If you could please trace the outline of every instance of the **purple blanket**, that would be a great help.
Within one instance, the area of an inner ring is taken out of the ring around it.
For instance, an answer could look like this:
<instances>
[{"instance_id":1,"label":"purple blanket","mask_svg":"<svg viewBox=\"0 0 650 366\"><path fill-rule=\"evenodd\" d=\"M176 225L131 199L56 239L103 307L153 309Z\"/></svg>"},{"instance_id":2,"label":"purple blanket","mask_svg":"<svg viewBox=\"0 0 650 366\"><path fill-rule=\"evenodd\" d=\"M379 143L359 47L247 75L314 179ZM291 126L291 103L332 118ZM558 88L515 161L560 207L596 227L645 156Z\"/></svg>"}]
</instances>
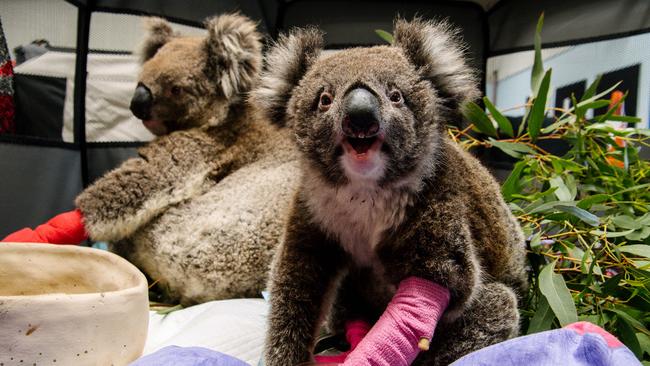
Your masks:
<instances>
[{"instance_id":1,"label":"purple blanket","mask_svg":"<svg viewBox=\"0 0 650 366\"><path fill-rule=\"evenodd\" d=\"M534 366L549 366L553 365L570 366L641 366L635 355L616 338L601 328L588 322L580 322L571 324L564 328L520 337L485 348L467 355L453 363L452 366L517 366L521 365Z\"/></svg>"},{"instance_id":2,"label":"purple blanket","mask_svg":"<svg viewBox=\"0 0 650 366\"><path fill-rule=\"evenodd\" d=\"M517 338L488 347L470 354L454 362L451 366L557 366L636 366L641 364L632 353L616 338L602 329L590 323L584 322L578 322L561 329L548 331ZM136 361L130 366L246 366L246 363L230 356L200 347L192 347L188 348L169 346Z\"/></svg>"}]
</instances>

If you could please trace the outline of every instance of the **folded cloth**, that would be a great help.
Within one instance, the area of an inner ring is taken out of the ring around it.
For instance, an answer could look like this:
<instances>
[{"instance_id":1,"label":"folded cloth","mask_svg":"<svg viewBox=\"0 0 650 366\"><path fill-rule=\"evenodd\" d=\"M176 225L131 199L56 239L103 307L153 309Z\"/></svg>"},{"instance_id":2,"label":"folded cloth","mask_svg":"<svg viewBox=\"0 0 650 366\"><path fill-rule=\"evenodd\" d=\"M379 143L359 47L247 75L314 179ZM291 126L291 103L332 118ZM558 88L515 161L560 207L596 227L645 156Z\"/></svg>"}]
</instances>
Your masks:
<instances>
[{"instance_id":1,"label":"folded cloth","mask_svg":"<svg viewBox=\"0 0 650 366\"><path fill-rule=\"evenodd\" d=\"M249 366L247 363L231 356L202 347L188 347L168 346L161 349L156 352L143 357L130 364L130 366Z\"/></svg>"},{"instance_id":2,"label":"folded cloth","mask_svg":"<svg viewBox=\"0 0 650 366\"><path fill-rule=\"evenodd\" d=\"M569 325L562 329L547 331L517 338L493 345L469 354L454 362L451 366L517 366L521 365L534 366L589 366L593 365L604 366L642 366L634 354L612 335L596 325L586 322L577 322Z\"/></svg>"}]
</instances>

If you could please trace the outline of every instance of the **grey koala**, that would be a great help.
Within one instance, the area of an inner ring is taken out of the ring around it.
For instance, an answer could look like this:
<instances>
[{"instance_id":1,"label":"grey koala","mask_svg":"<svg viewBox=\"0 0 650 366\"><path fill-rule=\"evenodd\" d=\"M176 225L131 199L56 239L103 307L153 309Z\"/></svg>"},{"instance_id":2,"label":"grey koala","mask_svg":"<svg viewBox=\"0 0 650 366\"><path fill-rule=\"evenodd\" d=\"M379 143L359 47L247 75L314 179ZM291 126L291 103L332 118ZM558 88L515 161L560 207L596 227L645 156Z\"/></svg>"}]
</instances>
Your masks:
<instances>
[{"instance_id":1,"label":"grey koala","mask_svg":"<svg viewBox=\"0 0 650 366\"><path fill-rule=\"evenodd\" d=\"M371 323L379 319L402 279L416 275L448 288L451 301L436 330L429 351L420 353L413 363L420 365L446 365L467 353L518 334L517 294L526 291L525 250L523 233L500 195L499 185L481 164L447 137L445 125L458 120L460 104L479 97L476 78L463 59L465 53L456 33L446 22L396 20L393 45L348 49L321 58L322 34L314 29L297 30L280 38L267 57L267 67L260 85L253 92L253 99L273 121L293 129L301 158L302 180L293 204L284 241L276 253L270 280L271 304L265 354L267 366L292 365L311 360L316 334L324 322L332 332L341 333L345 319L364 319Z\"/></svg>"},{"instance_id":2,"label":"grey koala","mask_svg":"<svg viewBox=\"0 0 650 366\"><path fill-rule=\"evenodd\" d=\"M289 206L298 181L297 153L292 145L288 130L274 126L258 116L256 108L247 103L245 96L258 81L262 64L261 37L253 21L239 14L225 14L206 20L207 35L198 37L176 35L166 20L150 19L148 37L143 46L143 65L131 105L132 111L157 138L138 150L139 157L130 159L89 186L76 198L76 204L83 214L85 228L92 240L110 241L110 249L128 259L166 290L168 301L179 301L185 305L219 299L259 296L265 284L269 266L275 249L281 240Z\"/></svg>"}]
</instances>

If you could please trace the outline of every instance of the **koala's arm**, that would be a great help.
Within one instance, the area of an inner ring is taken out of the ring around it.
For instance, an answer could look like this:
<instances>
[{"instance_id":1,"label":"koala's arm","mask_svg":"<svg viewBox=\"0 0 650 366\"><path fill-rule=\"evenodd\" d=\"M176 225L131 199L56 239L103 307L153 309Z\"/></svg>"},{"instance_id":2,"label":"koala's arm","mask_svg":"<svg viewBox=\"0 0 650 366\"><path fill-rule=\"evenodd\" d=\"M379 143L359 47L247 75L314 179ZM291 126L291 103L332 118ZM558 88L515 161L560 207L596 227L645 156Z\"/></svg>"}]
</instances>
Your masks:
<instances>
[{"instance_id":1,"label":"koala's arm","mask_svg":"<svg viewBox=\"0 0 650 366\"><path fill-rule=\"evenodd\" d=\"M209 141L190 134L180 133L162 137L139 150L140 157L129 159L116 169L108 173L83 191L74 202L83 214L84 227L92 240L115 241L128 237L171 205L191 197L202 190L213 166L208 157L210 149Z\"/></svg>"},{"instance_id":2,"label":"koala's arm","mask_svg":"<svg viewBox=\"0 0 650 366\"><path fill-rule=\"evenodd\" d=\"M271 294L270 303L269 324L265 347L265 366L297 365L302 362L313 361L312 354L316 335L328 306L331 302L328 298L333 296L333 288L339 273L345 262L345 254L339 246L326 238L325 234L309 222L304 208L298 204L294 208L289 220L285 241L277 252L271 277L270 290Z\"/></svg>"},{"instance_id":3,"label":"koala's arm","mask_svg":"<svg viewBox=\"0 0 650 366\"><path fill-rule=\"evenodd\" d=\"M428 280L447 288L450 293L450 302L444 317L450 320L459 316L474 294L480 282L481 269L475 253L469 224L465 214L466 210L461 201L453 199L437 201L426 209L414 222L407 222L400 238L381 248L379 254L387 272L396 283L406 278L414 276Z\"/></svg>"}]
</instances>

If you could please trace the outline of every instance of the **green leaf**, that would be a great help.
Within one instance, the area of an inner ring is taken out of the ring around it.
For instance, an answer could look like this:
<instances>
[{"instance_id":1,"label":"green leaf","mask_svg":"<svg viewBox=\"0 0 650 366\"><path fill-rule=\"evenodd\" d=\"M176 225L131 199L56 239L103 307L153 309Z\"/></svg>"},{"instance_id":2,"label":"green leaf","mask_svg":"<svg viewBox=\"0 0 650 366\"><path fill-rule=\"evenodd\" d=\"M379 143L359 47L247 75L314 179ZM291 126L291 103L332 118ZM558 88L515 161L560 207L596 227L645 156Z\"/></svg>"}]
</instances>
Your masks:
<instances>
[{"instance_id":1,"label":"green leaf","mask_svg":"<svg viewBox=\"0 0 650 366\"><path fill-rule=\"evenodd\" d=\"M561 205L564 206L570 206L575 205L576 202L572 201L554 201L550 202L546 202L541 204L532 203L524 209L528 214L532 214L540 212L545 212L549 213L557 210L557 206Z\"/></svg>"},{"instance_id":2,"label":"green leaf","mask_svg":"<svg viewBox=\"0 0 650 366\"><path fill-rule=\"evenodd\" d=\"M478 131L490 136L497 137L496 129L489 118L486 114L484 110L479 107L476 103L472 102L467 102L462 109L462 113L469 122L473 123Z\"/></svg>"},{"instance_id":3,"label":"green leaf","mask_svg":"<svg viewBox=\"0 0 650 366\"><path fill-rule=\"evenodd\" d=\"M602 123L609 120L610 117L613 116L617 109L620 104L627 98L628 92L626 92L621 99L616 102L604 115L600 116L601 117L597 119L597 122Z\"/></svg>"},{"instance_id":4,"label":"green leaf","mask_svg":"<svg viewBox=\"0 0 650 366\"><path fill-rule=\"evenodd\" d=\"M533 317L531 318L528 329L526 334L531 334L547 330L551 328L555 316L547 301L545 297L541 296L538 305L537 309Z\"/></svg>"},{"instance_id":5,"label":"green leaf","mask_svg":"<svg viewBox=\"0 0 650 366\"><path fill-rule=\"evenodd\" d=\"M499 112L495 106L492 103L487 96L483 98L483 100L486 107L496 122L499 127L499 131L503 132L506 136L513 137L513 130L512 125L509 119Z\"/></svg>"},{"instance_id":6,"label":"green leaf","mask_svg":"<svg viewBox=\"0 0 650 366\"><path fill-rule=\"evenodd\" d=\"M378 36L390 44L393 44L394 38L392 34L386 31L380 29L376 29L375 32Z\"/></svg>"},{"instance_id":7,"label":"green leaf","mask_svg":"<svg viewBox=\"0 0 650 366\"><path fill-rule=\"evenodd\" d=\"M650 258L650 245L642 244L636 244L634 245L627 245L621 246L618 248L620 251L647 258Z\"/></svg>"},{"instance_id":8,"label":"green leaf","mask_svg":"<svg viewBox=\"0 0 650 366\"><path fill-rule=\"evenodd\" d=\"M545 74L543 78L536 98L535 99L531 108L528 124L528 132L532 140L535 141L541 129L542 124L545 118L546 104L550 83L551 74L553 69L549 69Z\"/></svg>"},{"instance_id":9,"label":"green leaf","mask_svg":"<svg viewBox=\"0 0 650 366\"><path fill-rule=\"evenodd\" d=\"M610 199L611 196L607 194L596 194L587 197L583 199L578 202L577 207L584 209L588 209L594 204L604 202Z\"/></svg>"},{"instance_id":10,"label":"green leaf","mask_svg":"<svg viewBox=\"0 0 650 366\"><path fill-rule=\"evenodd\" d=\"M574 197L571 193L569 189L565 184L561 176L555 176L548 180L551 187L556 188L555 193L556 197L561 201L572 201Z\"/></svg>"},{"instance_id":11,"label":"green leaf","mask_svg":"<svg viewBox=\"0 0 650 366\"><path fill-rule=\"evenodd\" d=\"M618 215L611 217L612 224L613 223L617 228L630 229L640 229L642 226L642 224L638 223L633 217L625 215Z\"/></svg>"},{"instance_id":12,"label":"green leaf","mask_svg":"<svg viewBox=\"0 0 650 366\"><path fill-rule=\"evenodd\" d=\"M615 83L613 86L598 94L585 99L578 103L575 107L577 108L581 108L607 95L615 89L622 83L620 82Z\"/></svg>"},{"instance_id":13,"label":"green leaf","mask_svg":"<svg viewBox=\"0 0 650 366\"><path fill-rule=\"evenodd\" d=\"M583 95L581 99L581 102L591 98L593 97L601 80L602 76L602 74L601 74L596 77L596 79L590 85L587 89Z\"/></svg>"},{"instance_id":14,"label":"green leaf","mask_svg":"<svg viewBox=\"0 0 650 366\"><path fill-rule=\"evenodd\" d=\"M527 145L520 143L506 142L502 141L498 141L492 138L488 138L489 143L493 146L498 148L507 154L516 158L519 158L521 155L521 153L528 154L535 154L535 152L532 148Z\"/></svg>"},{"instance_id":15,"label":"green leaf","mask_svg":"<svg viewBox=\"0 0 650 366\"><path fill-rule=\"evenodd\" d=\"M650 227L646 226L641 229L642 230L637 230L625 236L626 239L633 241L638 241L643 240L649 237L650 235Z\"/></svg>"},{"instance_id":16,"label":"green leaf","mask_svg":"<svg viewBox=\"0 0 650 366\"><path fill-rule=\"evenodd\" d=\"M593 214L587 211L580 208L574 206L564 205L557 205L556 208L561 211L566 212L578 218L584 222L590 225L595 227L599 226L600 222L599 218Z\"/></svg>"},{"instance_id":17,"label":"green leaf","mask_svg":"<svg viewBox=\"0 0 650 366\"><path fill-rule=\"evenodd\" d=\"M538 19L536 30L534 38L534 63L532 68L531 81L531 89L533 93L533 97L537 96L540 85L544 71L543 66L543 62L541 52L541 35L544 19L544 13L542 13Z\"/></svg>"},{"instance_id":18,"label":"green leaf","mask_svg":"<svg viewBox=\"0 0 650 366\"><path fill-rule=\"evenodd\" d=\"M605 234L606 237L609 238L623 237L633 232L634 230L635 229L632 229L628 230L619 232L613 231L607 231L607 232L599 230L593 230L589 232L590 234L598 236Z\"/></svg>"},{"instance_id":19,"label":"green leaf","mask_svg":"<svg viewBox=\"0 0 650 366\"><path fill-rule=\"evenodd\" d=\"M636 333L637 338L640 345L641 350L645 353L649 355L650 355L650 337L647 335L643 333Z\"/></svg>"},{"instance_id":20,"label":"green leaf","mask_svg":"<svg viewBox=\"0 0 650 366\"><path fill-rule=\"evenodd\" d=\"M515 165L512 171L502 186L502 193L506 200L509 200L513 193L519 191L519 179L523 170L526 166L525 162L519 160Z\"/></svg>"},{"instance_id":21,"label":"green leaf","mask_svg":"<svg viewBox=\"0 0 650 366\"><path fill-rule=\"evenodd\" d=\"M630 123L635 124L641 122L641 118L637 117L627 116L614 115L611 115L607 117L608 122L609 121L616 121ZM599 115L594 117L595 120L605 119L603 118L607 115ZM606 104L609 105L609 102Z\"/></svg>"},{"instance_id":22,"label":"green leaf","mask_svg":"<svg viewBox=\"0 0 650 366\"><path fill-rule=\"evenodd\" d=\"M554 268L556 264L557 260L545 266L540 273L538 278L540 290L548 302L555 315L563 327L578 320L577 311L572 297L562 276L554 272Z\"/></svg>"},{"instance_id":23,"label":"green leaf","mask_svg":"<svg viewBox=\"0 0 650 366\"><path fill-rule=\"evenodd\" d=\"M617 323L620 337L621 341L634 353L637 358L642 358L642 350L635 333L633 327L628 323L626 319L622 317L618 317ZM606 310L612 310L611 308Z\"/></svg>"},{"instance_id":24,"label":"green leaf","mask_svg":"<svg viewBox=\"0 0 650 366\"><path fill-rule=\"evenodd\" d=\"M537 232L531 237L530 242L530 248L533 249L534 249L541 244L541 232Z\"/></svg>"}]
</instances>

